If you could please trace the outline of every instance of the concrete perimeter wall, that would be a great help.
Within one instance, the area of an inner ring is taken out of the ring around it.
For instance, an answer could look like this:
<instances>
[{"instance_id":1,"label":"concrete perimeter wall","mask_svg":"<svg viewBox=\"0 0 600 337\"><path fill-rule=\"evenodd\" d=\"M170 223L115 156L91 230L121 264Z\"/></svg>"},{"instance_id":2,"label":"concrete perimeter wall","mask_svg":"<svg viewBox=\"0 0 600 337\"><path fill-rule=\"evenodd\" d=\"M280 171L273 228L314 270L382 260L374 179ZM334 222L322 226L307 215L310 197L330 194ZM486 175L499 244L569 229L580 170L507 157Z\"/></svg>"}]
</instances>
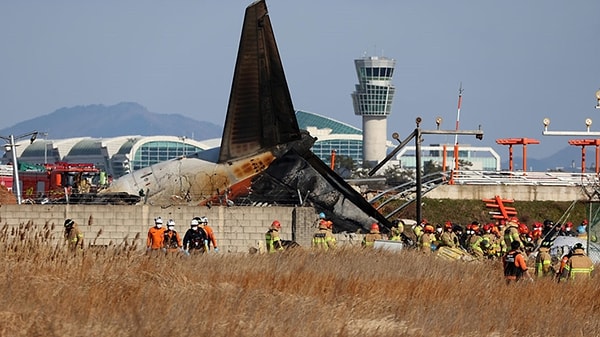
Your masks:
<instances>
[{"instance_id":1,"label":"concrete perimeter wall","mask_svg":"<svg viewBox=\"0 0 600 337\"><path fill-rule=\"evenodd\" d=\"M478 200L492 198L497 195L503 198L521 201L561 201L586 200L587 198L582 192L582 187L558 186L520 185L442 185L427 193L424 197L435 199L467 199Z\"/></svg>"},{"instance_id":2,"label":"concrete perimeter wall","mask_svg":"<svg viewBox=\"0 0 600 337\"><path fill-rule=\"evenodd\" d=\"M214 207L210 208L193 206L174 206L167 208L144 205L0 205L0 220L3 225L14 226L32 221L40 230L46 224L54 224L54 238L62 238L64 220L68 218L75 220L84 234L86 248L90 242L97 245L120 244L127 238L128 244L132 244L134 239L140 250L144 249L148 230L154 223L153 218L160 216L164 220L173 219L182 238L189 227L191 219L196 216L206 216L217 237L218 246L221 252L247 252L252 248L264 247L264 235L275 218L282 223L281 236L282 240L294 240L302 246L309 248L317 215L314 209L309 207Z\"/></svg>"}]
</instances>

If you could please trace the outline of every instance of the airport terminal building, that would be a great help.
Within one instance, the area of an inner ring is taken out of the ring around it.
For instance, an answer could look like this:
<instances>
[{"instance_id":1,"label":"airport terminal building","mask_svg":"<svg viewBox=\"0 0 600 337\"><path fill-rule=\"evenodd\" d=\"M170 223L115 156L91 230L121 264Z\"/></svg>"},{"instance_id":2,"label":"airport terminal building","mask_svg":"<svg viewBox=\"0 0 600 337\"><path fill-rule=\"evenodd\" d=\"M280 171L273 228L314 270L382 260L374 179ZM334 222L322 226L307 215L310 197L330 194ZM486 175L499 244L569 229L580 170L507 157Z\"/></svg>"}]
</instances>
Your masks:
<instances>
[{"instance_id":1,"label":"airport terminal building","mask_svg":"<svg viewBox=\"0 0 600 337\"><path fill-rule=\"evenodd\" d=\"M28 139L17 143L17 156L19 162L33 164L52 163L60 161L71 163L92 163L115 179L132 171L147 167L156 163L220 146L220 139L212 139L200 141L184 137L170 136L136 136L107 138L84 137L52 140L48 139L39 139L30 144ZM363 133L360 129L345 123L314 113L298 110L296 116L300 128L309 131L312 136L317 138L312 150L321 160L330 165L333 150L338 156L351 157L358 167L363 164ZM472 163L471 170L500 171L500 157L492 148L465 146L461 146L458 157ZM422 146L424 162L432 160L441 164L445 154L447 162L453 163L453 146L448 146L447 152L443 145ZM403 168L415 169L415 146L406 146L390 164L396 164ZM2 158L2 165L11 162L12 154L9 150ZM386 141L386 154L396 146L390 141Z\"/></svg>"},{"instance_id":2,"label":"airport terminal building","mask_svg":"<svg viewBox=\"0 0 600 337\"><path fill-rule=\"evenodd\" d=\"M115 178L119 177L132 171L146 167L162 161L194 153L218 146L218 140L199 141L183 137L169 136L141 136L126 136L110 138L98 138L84 137L52 140L39 139L30 144L28 140L17 143L17 155L19 163L39 164L46 163L52 163L61 161L71 163L90 163L95 165L100 169ZM12 154L8 150L2 159L3 165L11 162Z\"/></svg>"}]
</instances>

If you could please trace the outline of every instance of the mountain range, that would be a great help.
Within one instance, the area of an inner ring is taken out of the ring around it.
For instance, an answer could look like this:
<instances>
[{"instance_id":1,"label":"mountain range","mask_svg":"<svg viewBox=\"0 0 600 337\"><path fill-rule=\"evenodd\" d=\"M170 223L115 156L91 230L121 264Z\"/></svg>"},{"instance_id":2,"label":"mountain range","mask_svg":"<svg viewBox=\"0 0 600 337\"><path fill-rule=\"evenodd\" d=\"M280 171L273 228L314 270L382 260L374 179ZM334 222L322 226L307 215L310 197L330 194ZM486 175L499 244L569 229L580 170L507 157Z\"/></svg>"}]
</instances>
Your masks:
<instances>
[{"instance_id":1,"label":"mountain range","mask_svg":"<svg viewBox=\"0 0 600 337\"><path fill-rule=\"evenodd\" d=\"M156 135L184 136L191 139L202 140L222 137L222 126L208 122L200 121L178 114L170 114L151 112L143 106L134 102L122 102L111 106L99 104L69 107L65 107L45 115L21 122L11 127L0 129L0 135L20 135L36 130L40 132L48 132L47 139L59 139L88 136L98 138L106 138L129 135L151 136ZM527 158L528 171L562 170L568 172L581 172L581 147L569 146L548 157L541 159ZM588 172L594 171L595 159L595 150L590 148L586 150ZM522 169L523 157L513 156L513 164L515 169ZM501 168L506 171L509 166L508 159L502 154Z\"/></svg>"},{"instance_id":2,"label":"mountain range","mask_svg":"<svg viewBox=\"0 0 600 337\"><path fill-rule=\"evenodd\" d=\"M191 139L202 140L222 137L222 126L189 118L179 114L168 114L151 112L142 105L132 102L124 102L109 106L99 104L62 108L45 115L21 122L13 126L0 130L0 134L6 135L11 134L15 135L24 134L35 130L48 133L47 139L59 139L88 136L98 138L107 138L119 136L132 135L152 136L157 135L184 136Z\"/></svg>"}]
</instances>

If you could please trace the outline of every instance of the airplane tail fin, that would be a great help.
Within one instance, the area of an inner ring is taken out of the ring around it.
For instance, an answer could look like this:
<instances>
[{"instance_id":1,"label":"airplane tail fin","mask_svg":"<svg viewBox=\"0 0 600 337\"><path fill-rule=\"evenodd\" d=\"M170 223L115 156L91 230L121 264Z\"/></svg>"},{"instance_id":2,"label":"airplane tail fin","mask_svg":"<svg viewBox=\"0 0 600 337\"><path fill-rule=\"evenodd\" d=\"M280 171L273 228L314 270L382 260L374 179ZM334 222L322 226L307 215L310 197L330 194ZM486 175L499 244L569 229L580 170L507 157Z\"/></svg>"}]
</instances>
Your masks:
<instances>
[{"instance_id":1,"label":"airplane tail fin","mask_svg":"<svg viewBox=\"0 0 600 337\"><path fill-rule=\"evenodd\" d=\"M260 0L253 3L246 8L231 91L218 162L221 163L253 154L262 149L297 140L301 137L292 102L266 5L264 0Z\"/></svg>"}]
</instances>

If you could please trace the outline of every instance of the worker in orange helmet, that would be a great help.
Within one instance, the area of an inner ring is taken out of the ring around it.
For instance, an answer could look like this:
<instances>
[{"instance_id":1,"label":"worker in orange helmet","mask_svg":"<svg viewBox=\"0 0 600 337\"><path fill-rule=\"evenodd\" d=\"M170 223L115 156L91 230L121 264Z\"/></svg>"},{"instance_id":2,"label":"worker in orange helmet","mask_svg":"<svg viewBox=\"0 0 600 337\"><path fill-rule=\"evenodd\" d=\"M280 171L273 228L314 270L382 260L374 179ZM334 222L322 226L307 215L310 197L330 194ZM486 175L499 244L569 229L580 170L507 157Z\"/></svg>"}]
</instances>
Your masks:
<instances>
[{"instance_id":1,"label":"worker in orange helmet","mask_svg":"<svg viewBox=\"0 0 600 337\"><path fill-rule=\"evenodd\" d=\"M488 249L489 241L485 240L484 239L481 234L481 229L477 221L473 221L471 225L471 230L473 234L470 237L467 250L474 256L478 258L483 258L485 254L484 253L484 249Z\"/></svg>"},{"instance_id":2,"label":"worker in orange helmet","mask_svg":"<svg viewBox=\"0 0 600 337\"><path fill-rule=\"evenodd\" d=\"M507 284L518 281L524 278L533 281L533 279L528 272L528 268L526 264L525 259L523 255L520 250L521 244L520 242L515 240L511 242L511 249L508 253L504 255L502 260L503 264L504 274Z\"/></svg>"},{"instance_id":3,"label":"worker in orange helmet","mask_svg":"<svg viewBox=\"0 0 600 337\"><path fill-rule=\"evenodd\" d=\"M382 236L379 230L379 226L377 223L373 223L370 228L370 232L369 233L365 235L361 244L364 247L371 248L373 247L376 240L381 240Z\"/></svg>"},{"instance_id":4,"label":"worker in orange helmet","mask_svg":"<svg viewBox=\"0 0 600 337\"><path fill-rule=\"evenodd\" d=\"M333 223L328 220L324 220L319 222L319 226L317 231L313 234L313 238L311 244L312 248L323 250L325 251L336 248L336 238L332 233L332 229Z\"/></svg>"},{"instance_id":5,"label":"worker in orange helmet","mask_svg":"<svg viewBox=\"0 0 600 337\"><path fill-rule=\"evenodd\" d=\"M542 242L542 236L543 224L540 222L535 222L532 229L531 234L532 239L535 246L540 246Z\"/></svg>"},{"instance_id":6,"label":"worker in orange helmet","mask_svg":"<svg viewBox=\"0 0 600 337\"><path fill-rule=\"evenodd\" d=\"M420 238L419 243L420 250L425 253L431 253L436 244L435 234L435 230L434 226L428 223L424 225L423 232L423 233Z\"/></svg>"},{"instance_id":7,"label":"worker in orange helmet","mask_svg":"<svg viewBox=\"0 0 600 337\"><path fill-rule=\"evenodd\" d=\"M283 251L284 249L281 239L279 235L279 231L281 228L281 224L278 220L274 220L271 225L269 229L265 234L266 248L268 253L274 253L279 251Z\"/></svg>"},{"instance_id":8,"label":"worker in orange helmet","mask_svg":"<svg viewBox=\"0 0 600 337\"><path fill-rule=\"evenodd\" d=\"M483 247L484 253L487 258L493 258L498 256L500 249L498 241L497 236L493 233L494 225L490 223L488 223L483 226L483 234L482 236L483 240L487 240L487 244L483 243Z\"/></svg>"},{"instance_id":9,"label":"worker in orange helmet","mask_svg":"<svg viewBox=\"0 0 600 337\"><path fill-rule=\"evenodd\" d=\"M508 221L506 225L506 229L504 231L504 240L507 248L508 247L512 247L512 242L514 241L518 241L521 247L525 247L524 246L521 240L519 230L518 228L519 224L519 220L515 217L511 217Z\"/></svg>"},{"instance_id":10,"label":"worker in orange helmet","mask_svg":"<svg viewBox=\"0 0 600 337\"><path fill-rule=\"evenodd\" d=\"M454 232L453 229L453 225L450 221L446 221L443 227L443 232L441 236L440 237L440 246L446 246L452 248L456 248L458 245L458 238Z\"/></svg>"}]
</instances>

